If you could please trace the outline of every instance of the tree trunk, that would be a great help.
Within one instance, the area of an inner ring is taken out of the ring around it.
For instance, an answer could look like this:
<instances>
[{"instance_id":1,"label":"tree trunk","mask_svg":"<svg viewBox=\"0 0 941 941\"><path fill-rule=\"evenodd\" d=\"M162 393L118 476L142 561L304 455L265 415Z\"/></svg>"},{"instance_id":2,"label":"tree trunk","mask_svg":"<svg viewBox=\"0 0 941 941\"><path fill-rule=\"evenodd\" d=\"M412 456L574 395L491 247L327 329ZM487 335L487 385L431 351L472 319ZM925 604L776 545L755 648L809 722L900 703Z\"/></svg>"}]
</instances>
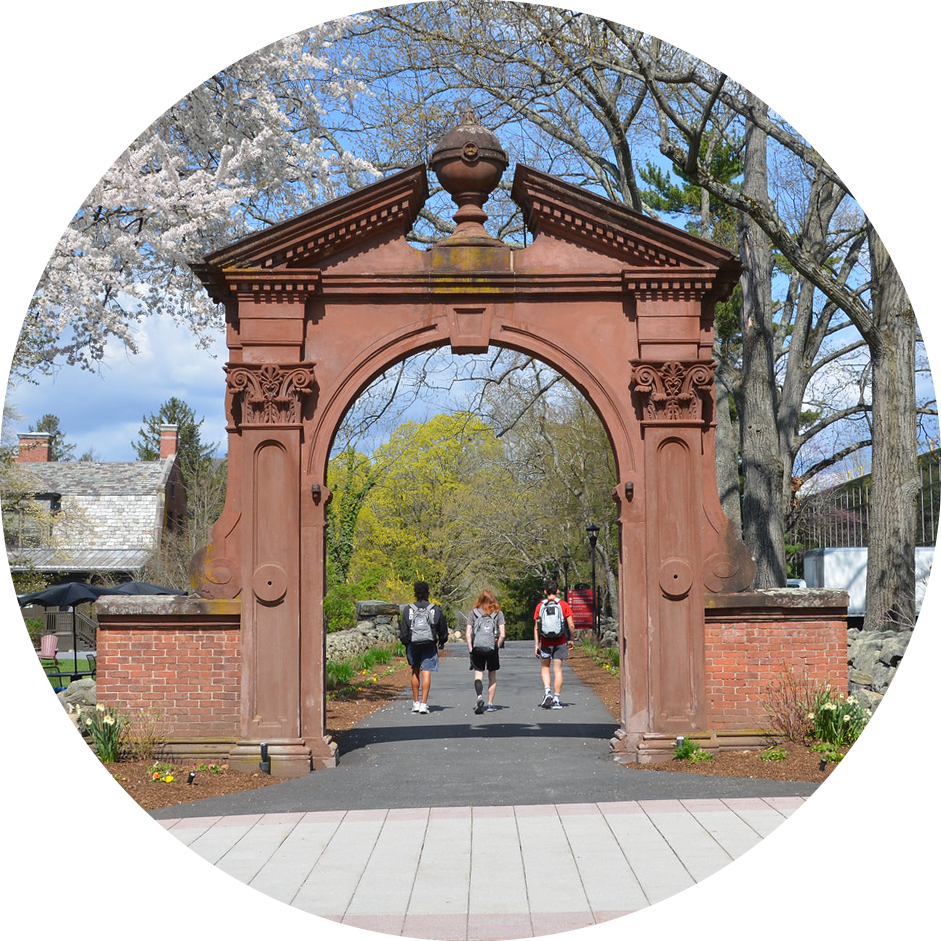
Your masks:
<instances>
[{"instance_id":1,"label":"tree trunk","mask_svg":"<svg viewBox=\"0 0 941 941\"><path fill-rule=\"evenodd\" d=\"M742 447L743 493L743 538L756 559L755 588L782 587L785 583L784 530L781 497L783 490L783 468L778 449L774 355L773 310L771 286L773 261L769 238L752 219L743 215L740 224L741 253L745 269L742 279L743 295L742 320L742 377L739 409ZM756 124L750 123L746 135L743 193L756 202L767 203L767 136ZM767 110L767 106L749 94L754 109Z\"/></svg>"},{"instance_id":2,"label":"tree trunk","mask_svg":"<svg viewBox=\"0 0 941 941\"><path fill-rule=\"evenodd\" d=\"M915 554L917 523L917 500L920 484L917 456L915 372L916 321L913 310L897 271L875 230L870 231L870 252L872 261L874 330L869 342L872 356L872 464L865 630L913 627L915 620Z\"/></svg>"},{"instance_id":3,"label":"tree trunk","mask_svg":"<svg viewBox=\"0 0 941 941\"><path fill-rule=\"evenodd\" d=\"M717 367L715 387L716 393L716 471L720 503L725 514L732 523L737 533L741 534L742 527L741 504L741 495L738 462L738 450L739 438L731 419L730 406L731 394L722 359L717 357Z\"/></svg>"}]
</instances>

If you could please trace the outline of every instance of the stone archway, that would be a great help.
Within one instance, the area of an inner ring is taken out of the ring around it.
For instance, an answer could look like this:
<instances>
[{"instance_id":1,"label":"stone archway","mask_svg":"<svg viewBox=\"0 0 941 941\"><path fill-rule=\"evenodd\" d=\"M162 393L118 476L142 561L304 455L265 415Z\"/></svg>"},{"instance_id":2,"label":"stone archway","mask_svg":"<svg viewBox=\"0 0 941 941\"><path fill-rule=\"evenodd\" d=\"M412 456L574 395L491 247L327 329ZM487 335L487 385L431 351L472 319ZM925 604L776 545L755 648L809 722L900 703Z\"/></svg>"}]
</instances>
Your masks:
<instances>
[{"instance_id":1,"label":"stone archway","mask_svg":"<svg viewBox=\"0 0 941 941\"><path fill-rule=\"evenodd\" d=\"M746 590L753 577L753 561L720 509L715 478L712 339L715 302L729 295L741 270L735 257L718 247L530 168L517 166L511 192L533 237L529 247L514 249L487 234L483 206L508 163L494 136L466 118L439 144L429 164L457 205L455 234L420 252L405 240L428 194L426 168L419 165L217 251L196 270L213 298L225 305L230 358L226 368L230 482L227 503L206 550L194 560L194 577L204 599L241 599L241 704L239 739L229 760L255 767L260 742L267 742L275 773L293 775L335 764L335 746L325 736L323 595L327 461L335 432L347 409L374 376L411 353L446 344L456 353L485 351L491 343L531 353L564 373L594 406L610 436L618 472L622 713L614 749L633 759L646 736L706 730L705 595Z\"/></svg>"}]
</instances>

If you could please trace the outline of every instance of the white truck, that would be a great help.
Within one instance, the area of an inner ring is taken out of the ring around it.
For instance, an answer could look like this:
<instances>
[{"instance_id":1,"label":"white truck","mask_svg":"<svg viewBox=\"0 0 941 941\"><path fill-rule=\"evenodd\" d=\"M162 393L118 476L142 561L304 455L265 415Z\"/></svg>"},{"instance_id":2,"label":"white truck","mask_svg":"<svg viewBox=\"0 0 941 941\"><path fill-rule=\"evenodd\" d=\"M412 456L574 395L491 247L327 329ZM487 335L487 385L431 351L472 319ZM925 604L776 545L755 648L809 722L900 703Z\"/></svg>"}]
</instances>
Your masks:
<instances>
[{"instance_id":1,"label":"white truck","mask_svg":"<svg viewBox=\"0 0 941 941\"><path fill-rule=\"evenodd\" d=\"M805 553L803 565L803 578L808 588L842 588L849 592L848 614L851 618L865 616L866 582L868 548L823 548L810 550ZM917 547L916 552L916 614L920 609L933 560L934 547Z\"/></svg>"}]
</instances>

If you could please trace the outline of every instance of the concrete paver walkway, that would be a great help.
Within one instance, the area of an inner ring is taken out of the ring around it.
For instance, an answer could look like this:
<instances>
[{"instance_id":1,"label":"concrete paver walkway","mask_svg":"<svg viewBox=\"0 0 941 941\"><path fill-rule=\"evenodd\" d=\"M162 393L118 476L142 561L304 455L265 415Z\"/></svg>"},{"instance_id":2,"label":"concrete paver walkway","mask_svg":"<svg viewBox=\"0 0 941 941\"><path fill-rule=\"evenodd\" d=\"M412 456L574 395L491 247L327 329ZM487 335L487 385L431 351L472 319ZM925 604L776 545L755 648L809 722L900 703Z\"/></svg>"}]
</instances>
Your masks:
<instances>
[{"instance_id":1,"label":"concrete paver walkway","mask_svg":"<svg viewBox=\"0 0 941 941\"><path fill-rule=\"evenodd\" d=\"M480 807L382 809L182 818L163 822L170 832L213 865L265 894L312 914L385 934L434 939L503 939L539 936L600 923L652 905L708 877L752 847L801 805L805 798L791 797Z\"/></svg>"},{"instance_id":2,"label":"concrete paver walkway","mask_svg":"<svg viewBox=\"0 0 941 941\"><path fill-rule=\"evenodd\" d=\"M171 834L222 871L272 897L314 915L392 935L441 939L503 939L533 937L586 926L645 908L708 877L752 847L802 805L814 785L631 770L612 762L608 742L616 725L599 699L567 670L561 710L542 710L538 664L528 642L511 643L502 654L496 712L475 715L471 672L459 649L443 660L433 682L428 716L413 714L408 693L344 736L339 767L250 792L154 811Z\"/></svg>"}]
</instances>

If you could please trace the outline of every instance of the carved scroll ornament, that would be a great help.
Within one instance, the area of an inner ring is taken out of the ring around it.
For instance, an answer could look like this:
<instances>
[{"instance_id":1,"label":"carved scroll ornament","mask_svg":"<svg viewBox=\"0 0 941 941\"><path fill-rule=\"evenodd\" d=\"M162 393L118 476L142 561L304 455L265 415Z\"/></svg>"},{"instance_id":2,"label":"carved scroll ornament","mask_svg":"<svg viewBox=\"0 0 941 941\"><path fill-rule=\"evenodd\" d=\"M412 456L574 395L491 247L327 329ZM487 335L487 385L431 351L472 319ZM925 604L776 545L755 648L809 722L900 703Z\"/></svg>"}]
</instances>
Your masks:
<instances>
[{"instance_id":1,"label":"carved scroll ornament","mask_svg":"<svg viewBox=\"0 0 941 941\"><path fill-rule=\"evenodd\" d=\"M660 364L648 363L634 363L633 382L635 391L644 398L644 418L648 421L685 422L703 420L703 402L711 393L715 363L709 362L682 363L676 360Z\"/></svg>"},{"instance_id":2,"label":"carved scroll ornament","mask_svg":"<svg viewBox=\"0 0 941 941\"><path fill-rule=\"evenodd\" d=\"M230 365L226 367L231 419L236 427L243 425L272 425L295 424L301 421L301 398L312 391L314 386L314 372L312 364L301 364L286 366L267 363L260 365Z\"/></svg>"}]
</instances>

